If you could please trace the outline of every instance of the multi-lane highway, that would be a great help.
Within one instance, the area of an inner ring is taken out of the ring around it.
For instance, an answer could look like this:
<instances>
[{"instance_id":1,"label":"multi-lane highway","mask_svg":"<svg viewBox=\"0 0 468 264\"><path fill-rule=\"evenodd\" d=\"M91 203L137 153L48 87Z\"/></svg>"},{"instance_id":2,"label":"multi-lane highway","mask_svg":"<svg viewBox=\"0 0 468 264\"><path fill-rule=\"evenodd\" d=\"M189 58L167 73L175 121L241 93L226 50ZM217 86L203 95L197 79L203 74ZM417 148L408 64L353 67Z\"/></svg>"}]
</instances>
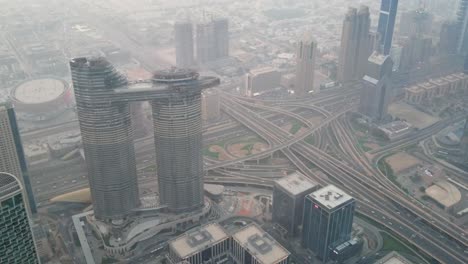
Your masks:
<instances>
[{"instance_id":1,"label":"multi-lane highway","mask_svg":"<svg viewBox=\"0 0 468 264\"><path fill-rule=\"evenodd\" d=\"M456 226L449 224L419 207L419 205L410 203L406 198L401 196L401 192L396 192L386 185L382 185L376 181L370 181L361 173L347 166L335 158L320 150L303 142L303 144L294 144L291 148L306 159L312 162L321 169L341 183L348 189L355 192L364 203L372 207L374 212L379 211L393 217L397 221L413 231L418 230L420 239L424 239L424 243L417 244L417 246L436 259L445 263L463 263L466 257L463 251L466 246L466 239L462 230ZM234 114L235 109L243 109L240 107L228 107L227 113L232 114L235 119L241 122L261 136L266 140L273 141L281 141L277 135L281 135L285 140L289 140L290 135L266 120L262 120L258 115L244 114L240 111ZM419 215L424 225L415 226L408 218L396 213L397 207L406 208L410 212L410 216L417 218ZM395 230L392 224L382 223L409 240L416 233L400 234L401 230ZM438 238L437 235L438 231L442 231Z\"/></svg>"}]
</instances>

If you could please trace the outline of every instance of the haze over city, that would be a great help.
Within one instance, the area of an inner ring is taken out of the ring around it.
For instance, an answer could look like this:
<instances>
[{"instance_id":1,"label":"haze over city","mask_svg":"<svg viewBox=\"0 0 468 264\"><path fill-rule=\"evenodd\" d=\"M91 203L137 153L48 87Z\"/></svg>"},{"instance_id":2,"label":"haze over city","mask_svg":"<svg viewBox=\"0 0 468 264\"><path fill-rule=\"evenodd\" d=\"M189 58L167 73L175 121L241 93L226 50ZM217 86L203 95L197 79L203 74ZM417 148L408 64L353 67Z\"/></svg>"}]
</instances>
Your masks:
<instances>
[{"instance_id":1,"label":"haze over city","mask_svg":"<svg viewBox=\"0 0 468 264\"><path fill-rule=\"evenodd\" d=\"M0 264L95 264L99 263L178 264L316 264L322 263L371 264L468 263L468 39L468 0L172 0L32 0L12 1L0 0Z\"/></svg>"}]
</instances>

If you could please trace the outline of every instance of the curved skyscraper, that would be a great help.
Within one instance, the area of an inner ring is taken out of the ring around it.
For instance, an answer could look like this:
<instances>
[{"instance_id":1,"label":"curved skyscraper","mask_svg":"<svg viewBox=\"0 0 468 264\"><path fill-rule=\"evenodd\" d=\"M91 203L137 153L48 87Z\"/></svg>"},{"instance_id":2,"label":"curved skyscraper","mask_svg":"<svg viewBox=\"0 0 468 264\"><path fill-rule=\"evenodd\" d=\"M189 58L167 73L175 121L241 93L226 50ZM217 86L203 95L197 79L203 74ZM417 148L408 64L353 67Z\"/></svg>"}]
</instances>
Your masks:
<instances>
[{"instance_id":1,"label":"curved skyscraper","mask_svg":"<svg viewBox=\"0 0 468 264\"><path fill-rule=\"evenodd\" d=\"M0 172L0 263L10 263L33 264L39 263L30 224L27 207L25 203L27 198L21 183L16 177L8 173Z\"/></svg>"},{"instance_id":2,"label":"curved skyscraper","mask_svg":"<svg viewBox=\"0 0 468 264\"><path fill-rule=\"evenodd\" d=\"M94 209L96 218L102 220L123 220L139 207L139 200L132 129L129 108L129 103L139 101L150 101L153 108L154 133L155 139L160 204L175 213L194 210L203 206L203 182L201 99L201 90L218 85L220 79L212 77L199 77L198 73L192 71L173 69L155 73L151 80L130 83L121 75L103 58L81 58L70 61L71 69L77 104L77 108L90 183Z\"/></svg>"},{"instance_id":3,"label":"curved skyscraper","mask_svg":"<svg viewBox=\"0 0 468 264\"><path fill-rule=\"evenodd\" d=\"M133 134L128 103L112 102L110 97L116 87L126 87L127 83L126 79L118 73L110 63L103 59L88 60L84 58L73 60L70 64L76 100L77 110L82 138L95 216L102 220L123 219L134 209L139 205L139 198L135 157L133 142Z\"/></svg>"}]
</instances>

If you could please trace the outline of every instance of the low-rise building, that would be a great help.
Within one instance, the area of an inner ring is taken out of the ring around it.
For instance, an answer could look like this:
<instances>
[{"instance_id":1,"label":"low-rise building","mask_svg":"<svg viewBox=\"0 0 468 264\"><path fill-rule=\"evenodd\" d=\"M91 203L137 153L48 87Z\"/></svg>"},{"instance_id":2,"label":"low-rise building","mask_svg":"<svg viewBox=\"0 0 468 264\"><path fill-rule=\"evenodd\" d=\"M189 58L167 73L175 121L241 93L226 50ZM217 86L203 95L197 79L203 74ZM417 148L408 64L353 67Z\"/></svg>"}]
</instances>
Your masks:
<instances>
[{"instance_id":1,"label":"low-rise building","mask_svg":"<svg viewBox=\"0 0 468 264\"><path fill-rule=\"evenodd\" d=\"M246 263L257 264L288 264L290 253L267 233L255 224L250 224L233 234L232 239L232 243L231 254L236 264L242 264Z\"/></svg>"},{"instance_id":2,"label":"low-rise building","mask_svg":"<svg viewBox=\"0 0 468 264\"><path fill-rule=\"evenodd\" d=\"M413 264L413 263L396 252L394 251L391 252L382 258L373 263L375 264Z\"/></svg>"},{"instance_id":3,"label":"low-rise building","mask_svg":"<svg viewBox=\"0 0 468 264\"><path fill-rule=\"evenodd\" d=\"M209 224L187 232L171 241L169 244L169 261L174 264L176 263L185 262L192 264L216 263L220 260L225 258L229 252L229 237L223 229L217 224Z\"/></svg>"},{"instance_id":4,"label":"low-rise building","mask_svg":"<svg viewBox=\"0 0 468 264\"><path fill-rule=\"evenodd\" d=\"M389 140L394 140L400 138L405 135L411 131L411 124L408 123L404 121L395 121L378 127L379 130L382 131Z\"/></svg>"}]
</instances>

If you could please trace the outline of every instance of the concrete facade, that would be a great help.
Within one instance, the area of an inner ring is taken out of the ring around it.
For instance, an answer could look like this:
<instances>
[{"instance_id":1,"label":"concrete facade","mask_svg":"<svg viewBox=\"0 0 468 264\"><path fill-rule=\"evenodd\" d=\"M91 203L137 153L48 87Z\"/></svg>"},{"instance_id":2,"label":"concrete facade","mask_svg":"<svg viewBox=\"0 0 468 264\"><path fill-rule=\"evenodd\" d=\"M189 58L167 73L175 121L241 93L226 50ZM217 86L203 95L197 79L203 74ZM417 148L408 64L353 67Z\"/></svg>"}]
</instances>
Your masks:
<instances>
[{"instance_id":1,"label":"concrete facade","mask_svg":"<svg viewBox=\"0 0 468 264\"><path fill-rule=\"evenodd\" d=\"M317 43L310 34L305 34L299 42L297 47L296 60L296 84L294 88L294 92L296 96L304 96L310 93L318 93L320 90L314 90L314 84L315 64L317 53Z\"/></svg>"}]
</instances>

